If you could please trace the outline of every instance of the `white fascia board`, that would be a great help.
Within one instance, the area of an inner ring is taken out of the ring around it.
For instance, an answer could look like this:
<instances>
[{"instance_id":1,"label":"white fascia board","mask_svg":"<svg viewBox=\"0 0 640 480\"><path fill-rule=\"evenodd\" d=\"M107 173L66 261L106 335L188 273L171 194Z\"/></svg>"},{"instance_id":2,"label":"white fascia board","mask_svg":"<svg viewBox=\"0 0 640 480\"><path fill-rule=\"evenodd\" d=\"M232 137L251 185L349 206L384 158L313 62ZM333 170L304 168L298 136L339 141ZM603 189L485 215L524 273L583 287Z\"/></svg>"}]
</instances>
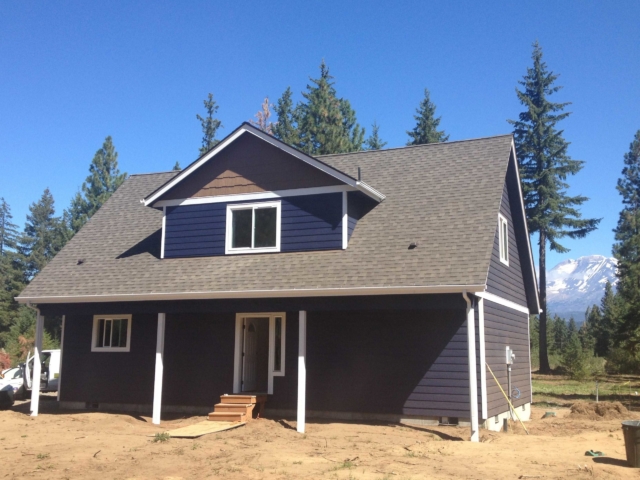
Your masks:
<instances>
[{"instance_id":1,"label":"white fascia board","mask_svg":"<svg viewBox=\"0 0 640 480\"><path fill-rule=\"evenodd\" d=\"M528 254L534 280L534 285L535 287L537 311L541 311L539 295L537 287L538 283L531 246L529 230L528 229L527 219L524 204L524 200L521 181L519 173L519 167L517 159L516 150L513 138L512 137L511 148L511 153L513 156L514 163L517 180L521 209L524 220L524 226L526 234Z\"/></svg>"},{"instance_id":2,"label":"white fascia board","mask_svg":"<svg viewBox=\"0 0 640 480\"><path fill-rule=\"evenodd\" d=\"M164 185L164 186L149 197L142 200L142 203L146 206L151 205L154 201L176 185L221 151L225 148L246 131L244 128L240 128L226 139L217 145L211 150L190 166Z\"/></svg>"},{"instance_id":3,"label":"white fascia board","mask_svg":"<svg viewBox=\"0 0 640 480\"><path fill-rule=\"evenodd\" d=\"M161 200L155 203L153 207L168 207L173 206L196 205L214 203L224 203L274 199L293 196L314 195L321 194L347 192L348 191L357 191L357 189L348 185L337 185L333 186L316 187L295 189L281 190L269 192L261 192L202 197L168 200Z\"/></svg>"},{"instance_id":4,"label":"white fascia board","mask_svg":"<svg viewBox=\"0 0 640 480\"><path fill-rule=\"evenodd\" d=\"M263 132L247 124L243 124L238 130L220 143L194 163L188 167L158 190L149 197L144 199L142 203L146 206L152 205L156 200L220 152L244 133L250 133L314 167L346 184L351 186L359 190L380 202L385 199L383 194L365 184L316 159L293 148Z\"/></svg>"},{"instance_id":5,"label":"white fascia board","mask_svg":"<svg viewBox=\"0 0 640 480\"><path fill-rule=\"evenodd\" d=\"M487 292L482 292L480 293L476 293L476 297L482 298L486 300L526 314L529 315L530 313L529 309L525 306L523 306L494 294Z\"/></svg>"},{"instance_id":6,"label":"white fascia board","mask_svg":"<svg viewBox=\"0 0 640 480\"><path fill-rule=\"evenodd\" d=\"M264 298L332 297L351 296L388 295L417 294L451 294L467 292L477 294L484 291L485 285L444 285L440 286L401 286L307 289L273 290L246 290L203 292L188 292L133 294L60 296L18 297L14 299L20 303L50 304L69 303L86 303L142 301L227 299Z\"/></svg>"}]
</instances>

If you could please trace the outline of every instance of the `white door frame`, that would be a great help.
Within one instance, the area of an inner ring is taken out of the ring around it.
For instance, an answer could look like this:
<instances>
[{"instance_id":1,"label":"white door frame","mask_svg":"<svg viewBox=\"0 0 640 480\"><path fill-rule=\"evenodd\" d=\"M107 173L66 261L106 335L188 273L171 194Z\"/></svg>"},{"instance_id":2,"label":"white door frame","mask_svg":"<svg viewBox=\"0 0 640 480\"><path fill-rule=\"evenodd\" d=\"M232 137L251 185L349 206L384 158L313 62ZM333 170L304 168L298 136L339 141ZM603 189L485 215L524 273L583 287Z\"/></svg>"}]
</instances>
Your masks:
<instances>
[{"instance_id":1,"label":"white door frame","mask_svg":"<svg viewBox=\"0 0 640 480\"><path fill-rule=\"evenodd\" d=\"M268 365L268 394L273 394L273 378L276 376L284 376L285 372L285 356L286 334L286 312L249 312L247 313L236 313L235 341L234 356L234 374L233 393L242 393L243 365L242 357L244 340L243 324L245 318L269 318L269 342ZM275 363L275 319L278 317L282 318L281 347L281 371L274 371Z\"/></svg>"}]
</instances>

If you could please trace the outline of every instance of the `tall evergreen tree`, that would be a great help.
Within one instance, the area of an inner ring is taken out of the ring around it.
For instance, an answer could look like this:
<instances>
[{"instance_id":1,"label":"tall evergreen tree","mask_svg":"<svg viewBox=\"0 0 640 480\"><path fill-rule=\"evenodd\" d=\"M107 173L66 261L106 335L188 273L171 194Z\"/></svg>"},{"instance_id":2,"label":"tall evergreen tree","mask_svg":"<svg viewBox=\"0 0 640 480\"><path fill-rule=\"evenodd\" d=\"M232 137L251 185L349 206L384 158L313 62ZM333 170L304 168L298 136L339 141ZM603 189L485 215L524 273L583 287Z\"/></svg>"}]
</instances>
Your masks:
<instances>
[{"instance_id":1,"label":"tall evergreen tree","mask_svg":"<svg viewBox=\"0 0 640 480\"><path fill-rule=\"evenodd\" d=\"M175 171L180 171L182 170L180 165L178 160L177 162L176 160L176 162L172 170Z\"/></svg>"},{"instance_id":2,"label":"tall evergreen tree","mask_svg":"<svg viewBox=\"0 0 640 480\"><path fill-rule=\"evenodd\" d=\"M414 117L416 124L412 130L407 132L410 138L407 145L417 145L444 142L448 141L449 135L445 134L444 130L437 130L441 121L441 117L435 117L436 105L430 99L430 94L429 90L425 88L424 93L424 97L416 111Z\"/></svg>"},{"instance_id":3,"label":"tall evergreen tree","mask_svg":"<svg viewBox=\"0 0 640 480\"><path fill-rule=\"evenodd\" d=\"M273 135L280 140L289 145L298 146L300 142L300 138L299 131L297 127L298 120L297 115L297 110L293 107L292 93L291 88L287 87L280 99L276 102L275 110L278 120L272 127Z\"/></svg>"},{"instance_id":4,"label":"tall evergreen tree","mask_svg":"<svg viewBox=\"0 0 640 480\"><path fill-rule=\"evenodd\" d=\"M18 226L11 222L13 218L12 216L10 207L3 197L0 197L0 257L4 256L7 250L15 248L18 234Z\"/></svg>"},{"instance_id":5,"label":"tall evergreen tree","mask_svg":"<svg viewBox=\"0 0 640 480\"><path fill-rule=\"evenodd\" d=\"M517 97L526 108L516 121L508 120L514 127L515 142L523 186L524 199L529 231L539 234L539 259L541 312L540 317L540 372L550 373L546 341L547 320L546 289L546 251L548 243L551 250L563 253L569 250L558 242L564 237L581 238L597 228L600 219L582 219L577 207L589 199L583 196L568 196L566 178L580 171L584 162L571 159L567 152L569 144L563 137L563 131L556 128L557 124L570 114L564 110L568 103L552 103L548 97L562 88L553 84L558 76L549 71L542 57L542 50L537 42L533 46L533 67L527 69L527 73L519 83L525 88L522 92L516 89Z\"/></svg>"},{"instance_id":6,"label":"tall evergreen tree","mask_svg":"<svg viewBox=\"0 0 640 480\"><path fill-rule=\"evenodd\" d=\"M118 166L118 156L111 137L107 136L102 146L95 154L89 168L89 174L82 186L82 193L78 192L73 199L68 212L70 229L75 233L92 217L126 179L126 173L120 173Z\"/></svg>"},{"instance_id":7,"label":"tall evergreen tree","mask_svg":"<svg viewBox=\"0 0 640 480\"><path fill-rule=\"evenodd\" d=\"M23 265L22 270L26 281L30 281L64 245L67 239L67 228L61 217L56 217L53 197L47 187L38 202L30 205L24 230L18 241L17 248L20 260Z\"/></svg>"},{"instance_id":8,"label":"tall evergreen tree","mask_svg":"<svg viewBox=\"0 0 640 480\"><path fill-rule=\"evenodd\" d=\"M215 146L219 141L216 137L218 129L223 127L221 121L215 117L219 107L214 99L213 94L209 92L207 99L203 101L207 116L203 117L198 114L196 116L201 123L203 135L202 140L202 144L199 150L201 155L205 153Z\"/></svg>"},{"instance_id":9,"label":"tall evergreen tree","mask_svg":"<svg viewBox=\"0 0 640 480\"><path fill-rule=\"evenodd\" d=\"M372 132L365 142L365 150L379 150L383 148L387 143L380 138L379 133L379 125L374 121L372 128Z\"/></svg>"},{"instance_id":10,"label":"tall evergreen tree","mask_svg":"<svg viewBox=\"0 0 640 480\"><path fill-rule=\"evenodd\" d=\"M312 155L317 155L352 152L362 150L364 132L356 122L355 113L347 100L338 97L328 68L323 60L320 66L320 77L311 81L303 95L306 102L300 103L296 109L296 115L298 122L299 139L298 148Z\"/></svg>"},{"instance_id":11,"label":"tall evergreen tree","mask_svg":"<svg viewBox=\"0 0 640 480\"><path fill-rule=\"evenodd\" d=\"M623 208L620 213L615 233L614 255L618 261L618 292L624 304L624 311L621 316L621 320L618 333L618 339L625 342L625 346L636 353L640 344L640 129L635 134L629 150L624 156L624 167L622 171L622 177L618 180L617 189L622 197Z\"/></svg>"}]
</instances>

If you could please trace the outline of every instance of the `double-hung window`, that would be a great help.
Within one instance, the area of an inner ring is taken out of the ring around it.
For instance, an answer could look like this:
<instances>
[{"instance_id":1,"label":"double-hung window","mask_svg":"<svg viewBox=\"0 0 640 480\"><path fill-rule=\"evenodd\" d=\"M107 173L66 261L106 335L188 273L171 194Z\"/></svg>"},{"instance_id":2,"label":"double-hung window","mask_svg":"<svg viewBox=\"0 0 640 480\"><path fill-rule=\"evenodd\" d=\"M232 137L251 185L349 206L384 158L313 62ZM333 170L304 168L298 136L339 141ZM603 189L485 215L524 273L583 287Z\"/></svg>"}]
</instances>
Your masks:
<instances>
[{"instance_id":1,"label":"double-hung window","mask_svg":"<svg viewBox=\"0 0 640 480\"><path fill-rule=\"evenodd\" d=\"M280 251L280 201L247 204L227 204L226 237L225 253L229 254L246 253L276 252Z\"/></svg>"},{"instance_id":2,"label":"double-hung window","mask_svg":"<svg viewBox=\"0 0 640 480\"><path fill-rule=\"evenodd\" d=\"M499 222L498 226L499 230L499 248L500 260L504 265L509 265L509 234L508 223L507 219L503 216L499 214Z\"/></svg>"},{"instance_id":3,"label":"double-hung window","mask_svg":"<svg viewBox=\"0 0 640 480\"><path fill-rule=\"evenodd\" d=\"M93 323L92 352L130 352L131 323L131 315L95 315Z\"/></svg>"}]
</instances>

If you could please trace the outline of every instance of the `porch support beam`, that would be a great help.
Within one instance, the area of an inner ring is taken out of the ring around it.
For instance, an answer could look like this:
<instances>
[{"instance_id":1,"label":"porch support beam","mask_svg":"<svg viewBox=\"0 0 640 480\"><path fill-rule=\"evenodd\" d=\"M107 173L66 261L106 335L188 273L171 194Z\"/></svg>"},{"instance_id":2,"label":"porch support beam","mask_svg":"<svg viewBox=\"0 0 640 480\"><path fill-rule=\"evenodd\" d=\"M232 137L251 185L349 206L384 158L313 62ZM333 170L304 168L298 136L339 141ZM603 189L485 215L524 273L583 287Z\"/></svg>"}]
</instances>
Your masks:
<instances>
[{"instance_id":1,"label":"porch support beam","mask_svg":"<svg viewBox=\"0 0 640 480\"><path fill-rule=\"evenodd\" d=\"M307 312L302 309L299 313L299 345L298 368L298 390L297 413L297 430L300 434L305 432L306 395L306 350L307 316Z\"/></svg>"},{"instance_id":2,"label":"porch support beam","mask_svg":"<svg viewBox=\"0 0 640 480\"><path fill-rule=\"evenodd\" d=\"M155 373L154 390L153 407L152 424L160 424L161 416L162 391L163 381L163 357L165 332L166 314L164 313L158 313L157 335L156 352Z\"/></svg>"},{"instance_id":3,"label":"porch support beam","mask_svg":"<svg viewBox=\"0 0 640 480\"><path fill-rule=\"evenodd\" d=\"M475 311L472 300L468 297L467 292L463 292L463 296L467 304L467 337L468 355L469 377L469 390L470 412L471 434L470 438L471 442L479 442L478 407L477 384L477 371L476 352L475 329Z\"/></svg>"},{"instance_id":4,"label":"porch support beam","mask_svg":"<svg viewBox=\"0 0 640 480\"><path fill-rule=\"evenodd\" d=\"M41 366L40 355L42 351L44 323L44 316L41 315L38 308L37 313L34 352L34 362L31 399L31 416L38 416L39 408L39 402L41 378Z\"/></svg>"}]
</instances>

